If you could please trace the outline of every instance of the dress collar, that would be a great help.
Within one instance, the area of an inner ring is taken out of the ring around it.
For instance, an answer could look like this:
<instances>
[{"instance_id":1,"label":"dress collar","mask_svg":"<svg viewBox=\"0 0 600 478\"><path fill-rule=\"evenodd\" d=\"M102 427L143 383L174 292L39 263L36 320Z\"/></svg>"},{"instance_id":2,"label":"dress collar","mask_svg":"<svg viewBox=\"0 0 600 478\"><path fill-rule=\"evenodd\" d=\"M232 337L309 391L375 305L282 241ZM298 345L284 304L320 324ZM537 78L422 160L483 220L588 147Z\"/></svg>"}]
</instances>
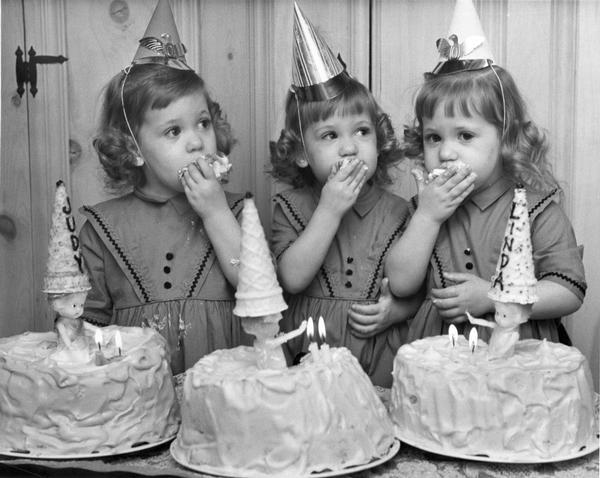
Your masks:
<instances>
[{"instance_id":1,"label":"dress collar","mask_svg":"<svg viewBox=\"0 0 600 478\"><path fill-rule=\"evenodd\" d=\"M179 214L182 215L187 214L192 209L189 203L185 194L181 193L167 199L154 195L144 192L136 188L133 193L136 197L146 202L158 204L163 204L170 203Z\"/></svg>"},{"instance_id":2,"label":"dress collar","mask_svg":"<svg viewBox=\"0 0 600 478\"><path fill-rule=\"evenodd\" d=\"M505 177L500 177L490 186L477 192L470 197L470 200L482 211L489 207L504 194L507 190L515 187L515 182Z\"/></svg>"}]
</instances>

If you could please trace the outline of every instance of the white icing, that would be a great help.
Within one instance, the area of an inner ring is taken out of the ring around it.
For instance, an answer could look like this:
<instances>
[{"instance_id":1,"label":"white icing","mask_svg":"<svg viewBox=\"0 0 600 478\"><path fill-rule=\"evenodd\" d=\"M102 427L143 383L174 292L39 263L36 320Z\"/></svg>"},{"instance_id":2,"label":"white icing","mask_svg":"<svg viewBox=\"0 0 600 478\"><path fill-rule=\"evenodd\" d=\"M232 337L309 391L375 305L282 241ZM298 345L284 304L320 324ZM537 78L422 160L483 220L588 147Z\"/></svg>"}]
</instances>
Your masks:
<instances>
[{"instance_id":1,"label":"white icing","mask_svg":"<svg viewBox=\"0 0 600 478\"><path fill-rule=\"evenodd\" d=\"M110 326L102 329L104 338L103 351L108 361L106 365L96 366L93 360L70 363L62 362L68 356L59 352L57 361L57 342L55 332L37 333L29 332L16 336L0 339L0 443L0 450L15 451L28 451L35 455L66 455L123 450L139 442L153 443L176 434L179 422L179 412L164 339L152 329ZM124 355L120 357L114 343L114 334L117 329L122 333ZM95 344L90 343L89 357L93 357Z\"/></svg>"},{"instance_id":2,"label":"white icing","mask_svg":"<svg viewBox=\"0 0 600 478\"><path fill-rule=\"evenodd\" d=\"M241 476L299 476L328 469L335 470L368 462L373 458L385 456L393 442L393 428L386 411L356 359L344 348L330 348L330 361L326 363L309 359L296 366L285 369L259 369L256 364L256 351L249 347L238 347L233 349L217 351L201 359L186 375L182 408L182 426L173 448L177 458L185 463L215 467L225 473L235 473Z\"/></svg>"},{"instance_id":3,"label":"white icing","mask_svg":"<svg viewBox=\"0 0 600 478\"><path fill-rule=\"evenodd\" d=\"M484 454L496 457L533 457L546 458L574 453L586 444L594 432L593 403L593 386L590 369L585 358L577 349L559 344L536 340L524 340L517 343L514 355L505 359L488 360L488 346L480 340L476 352L472 353L465 338L460 336L454 349L445 336L436 336L413 342L400 348L394 362L390 414L400 435L424 445L461 454Z\"/></svg>"}]
</instances>

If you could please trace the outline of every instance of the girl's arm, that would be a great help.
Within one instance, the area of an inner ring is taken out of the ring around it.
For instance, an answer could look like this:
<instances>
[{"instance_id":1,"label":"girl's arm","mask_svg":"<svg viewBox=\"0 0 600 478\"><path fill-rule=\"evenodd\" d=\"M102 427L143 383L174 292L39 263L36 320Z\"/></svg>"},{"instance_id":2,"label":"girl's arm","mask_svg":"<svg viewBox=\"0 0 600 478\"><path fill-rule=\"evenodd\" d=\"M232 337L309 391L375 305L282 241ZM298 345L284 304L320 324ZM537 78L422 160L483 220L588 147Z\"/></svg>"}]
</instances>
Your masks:
<instances>
[{"instance_id":1,"label":"girl's arm","mask_svg":"<svg viewBox=\"0 0 600 478\"><path fill-rule=\"evenodd\" d=\"M362 161L355 161L347 166L341 168L329 177L321 192L319 202L305 229L293 243L280 256L278 260L278 267L279 279L284 290L292 294L300 292L306 288L316 275L324 260L337 231L343 216L354 204L365 182L367 170Z\"/></svg>"},{"instance_id":2,"label":"girl's arm","mask_svg":"<svg viewBox=\"0 0 600 478\"><path fill-rule=\"evenodd\" d=\"M419 204L405 231L392 248L386 260L384 272L390 280L390 288L393 294L402 297L413 295L419 288L425 279L428 263L436 241L441 226L445 220L453 214L456 209L462 202L474 189L475 174L471 173L466 168L458 171L449 171L426 184L421 171L413 170L413 174L417 182L419 194Z\"/></svg>"},{"instance_id":3,"label":"girl's arm","mask_svg":"<svg viewBox=\"0 0 600 478\"><path fill-rule=\"evenodd\" d=\"M554 319L558 317L563 317L577 311L582 306L582 301L572 292L565 287L557 283L547 280L542 279L537 282L537 292L539 299L533 306L530 319Z\"/></svg>"},{"instance_id":4,"label":"girl's arm","mask_svg":"<svg viewBox=\"0 0 600 478\"><path fill-rule=\"evenodd\" d=\"M238 269L232 260L239 258L241 241L241 229L227 202L224 190L217 180L213 170L206 160L202 159L195 164L189 166L187 171L182 178L182 182L186 196L190 204L202 219L205 230L214 249L217 259L226 278L233 287L237 287L238 277Z\"/></svg>"}]
</instances>

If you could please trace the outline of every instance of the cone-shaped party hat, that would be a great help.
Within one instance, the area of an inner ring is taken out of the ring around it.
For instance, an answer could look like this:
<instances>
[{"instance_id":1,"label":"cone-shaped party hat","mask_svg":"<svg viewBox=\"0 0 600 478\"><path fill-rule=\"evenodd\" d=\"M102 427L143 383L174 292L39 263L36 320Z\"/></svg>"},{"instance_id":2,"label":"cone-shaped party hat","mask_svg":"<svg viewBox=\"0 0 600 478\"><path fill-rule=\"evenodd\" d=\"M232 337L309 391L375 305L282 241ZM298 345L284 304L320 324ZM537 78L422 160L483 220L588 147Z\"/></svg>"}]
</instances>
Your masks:
<instances>
[{"instance_id":1,"label":"cone-shaped party hat","mask_svg":"<svg viewBox=\"0 0 600 478\"><path fill-rule=\"evenodd\" d=\"M300 9L298 5L294 2L293 48L292 89L299 98L305 101L319 101L331 99L340 94L346 86L350 77L341 61L334 55L329 47Z\"/></svg>"},{"instance_id":2,"label":"cone-shaped party hat","mask_svg":"<svg viewBox=\"0 0 600 478\"><path fill-rule=\"evenodd\" d=\"M507 303L532 304L538 300L536 292L536 280L534 269L527 202L525 189L517 188L515 192L495 274L492 278L491 290L488 292L488 296L495 301Z\"/></svg>"},{"instance_id":3,"label":"cone-shaped party hat","mask_svg":"<svg viewBox=\"0 0 600 478\"><path fill-rule=\"evenodd\" d=\"M439 38L436 43L440 55L439 62L432 73L437 74L452 73L458 71L483 69L493 63L494 59L481 25L480 20L472 0L456 0L454 11L447 38Z\"/></svg>"},{"instance_id":4,"label":"cone-shaped party hat","mask_svg":"<svg viewBox=\"0 0 600 478\"><path fill-rule=\"evenodd\" d=\"M232 313L241 317L260 317L278 313L288 308L283 298L282 290L278 283L275 270L269 249L255 204L251 197L247 197L244 202L241 225L241 245L237 291L235 292L236 305Z\"/></svg>"},{"instance_id":5,"label":"cone-shaped party hat","mask_svg":"<svg viewBox=\"0 0 600 478\"><path fill-rule=\"evenodd\" d=\"M159 0L136 53L133 60L132 64L149 63L159 63L167 65L173 68L190 70L191 68L187 65L185 57L186 49L180 39L171 8L168 0Z\"/></svg>"},{"instance_id":6,"label":"cone-shaped party hat","mask_svg":"<svg viewBox=\"0 0 600 478\"><path fill-rule=\"evenodd\" d=\"M90 283L84 265L80 250L79 241L76 231L75 220L73 216L70 201L63 181L57 181L55 199L50 233L46 276L44 280L43 292L50 294L64 294L87 291L91 289Z\"/></svg>"}]
</instances>

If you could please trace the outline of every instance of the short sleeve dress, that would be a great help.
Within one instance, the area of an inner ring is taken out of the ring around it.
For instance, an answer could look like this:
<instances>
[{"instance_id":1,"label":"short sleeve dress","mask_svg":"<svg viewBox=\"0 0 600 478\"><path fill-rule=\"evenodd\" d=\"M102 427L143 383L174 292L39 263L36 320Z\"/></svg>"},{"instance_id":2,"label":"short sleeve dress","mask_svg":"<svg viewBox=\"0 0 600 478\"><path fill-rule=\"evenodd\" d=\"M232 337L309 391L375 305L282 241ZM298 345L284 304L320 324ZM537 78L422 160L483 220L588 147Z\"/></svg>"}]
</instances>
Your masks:
<instances>
[{"instance_id":1,"label":"short sleeve dress","mask_svg":"<svg viewBox=\"0 0 600 478\"><path fill-rule=\"evenodd\" d=\"M226 280L201 221L183 194L165 201L135 192L92 206L83 206L81 211L87 219L80 232L82 252L90 277L92 288L86 300L84 315L86 320L99 325L145 326L154 328L166 338L170 349L172 371L176 374L188 369L201 357L217 349L252 343L251 338L242 331L240 320L231 314L235 303L233 287ZM231 210L237 218L243 206L243 196L226 193Z\"/></svg>"},{"instance_id":2,"label":"short sleeve dress","mask_svg":"<svg viewBox=\"0 0 600 478\"><path fill-rule=\"evenodd\" d=\"M313 317L314 321L323 316L326 326L326 342L331 346L346 346L356 357L375 385L390 387L392 364L397 349L405 342L408 329L406 322L393 326L368 340L353 336L348 323L348 311L351 305L357 303L375 303L379 297L385 257L391 246L403 232L409 218L407 201L373 185L361 194L353 207L344 217L318 274L302 293L287 297L289 309L284 312L280 327L286 331L297 328L301 321ZM308 223L318 203L320 193L310 187L286 190L274 196L274 207L272 225L272 249L277 259L297 239ZM291 358L308 349L308 338L304 335L287 343L287 352Z\"/></svg>"},{"instance_id":3,"label":"short sleeve dress","mask_svg":"<svg viewBox=\"0 0 600 478\"><path fill-rule=\"evenodd\" d=\"M451 218L446 221L440 231L428 268L426 280L426 297L410 325L409 341L435 335L448 333L448 324L442 320L431 300L430 292L432 288L443 288L452 284L441 275L445 272L471 273L490 281L495 271L514 195L515 183L505 178L500 178L496 183L472 196L459 207ZM571 224L560 206L554 200L557 190L544 195L527 190L527 199L531 229L533 256L536 278L555 282L567 288L583 301L586 285L582 257L583 249L577 245ZM559 316L554 319L530 320L520 326L520 337L567 342ZM488 342L493 329L477 326L478 337ZM469 322L457 325L458 331L467 337L472 326ZM494 321L493 314L488 314L483 318ZM416 207L414 200L411 206Z\"/></svg>"}]
</instances>

